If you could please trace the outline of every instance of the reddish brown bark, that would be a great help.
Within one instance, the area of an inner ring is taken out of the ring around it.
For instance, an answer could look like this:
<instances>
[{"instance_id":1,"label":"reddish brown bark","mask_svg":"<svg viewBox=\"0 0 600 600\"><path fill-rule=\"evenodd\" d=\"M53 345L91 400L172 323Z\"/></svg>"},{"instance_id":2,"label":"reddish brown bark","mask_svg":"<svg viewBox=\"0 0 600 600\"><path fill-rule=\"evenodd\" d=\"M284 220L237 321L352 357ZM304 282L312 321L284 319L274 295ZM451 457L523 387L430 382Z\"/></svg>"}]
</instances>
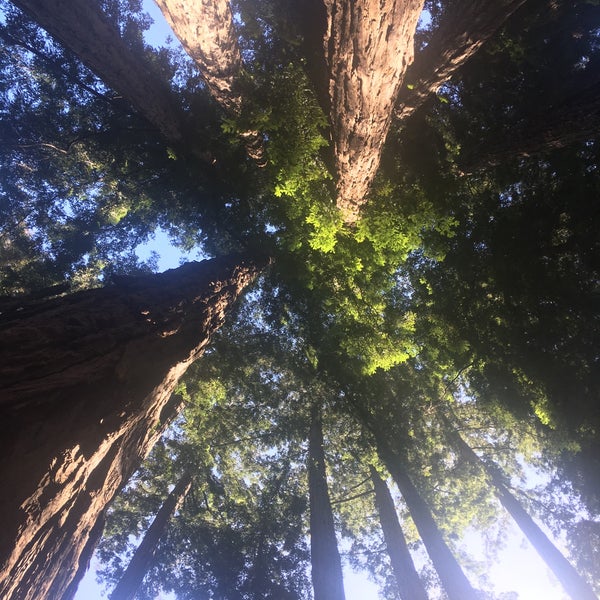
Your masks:
<instances>
[{"instance_id":1,"label":"reddish brown bark","mask_svg":"<svg viewBox=\"0 0 600 600\"><path fill-rule=\"evenodd\" d=\"M394 104L407 69L414 57L414 36L417 22L423 6L422 0L324 0L327 11L327 29L325 37L325 53L329 71L329 93L331 104L330 115L337 176L337 203L346 222L351 224L356 221L360 208L365 202L379 165L382 148L389 129Z\"/></svg>"},{"instance_id":2,"label":"reddish brown bark","mask_svg":"<svg viewBox=\"0 0 600 600\"><path fill-rule=\"evenodd\" d=\"M407 118L424 103L429 96L437 91L440 86L451 78L453 74L473 56L480 48L526 0L461 0L452 4L439 27L434 33L427 47L417 54L413 63L408 70L397 104L395 112L397 118L403 120Z\"/></svg>"},{"instance_id":3,"label":"reddish brown bark","mask_svg":"<svg viewBox=\"0 0 600 600\"><path fill-rule=\"evenodd\" d=\"M226 312L242 290L256 275L261 266L237 257L190 264L163 274L140 278L127 285L88 291L30 306L4 316L0 336L4 358L11 384L3 393L5 413L0 472L4 492L0 495L0 595L4 600L58 598L73 593L71 582L87 563L101 529L97 525L111 499L138 466L180 404L170 399L178 380L192 362L201 355L211 335L222 323Z\"/></svg>"},{"instance_id":4,"label":"reddish brown bark","mask_svg":"<svg viewBox=\"0 0 600 600\"><path fill-rule=\"evenodd\" d=\"M213 98L230 115L237 116L241 114L243 99L239 89L239 81L242 69L242 60L233 23L233 18L228 0L155 0L173 31L197 66ZM241 133L248 155L261 166L266 164L264 141L259 131L246 131Z\"/></svg>"},{"instance_id":5,"label":"reddish brown bark","mask_svg":"<svg viewBox=\"0 0 600 600\"><path fill-rule=\"evenodd\" d=\"M160 131L171 144L178 145L187 137L185 120L179 108L178 103L165 81L156 73L147 60L123 41L118 32L104 17L97 2L93 0L14 0L14 4L30 14L40 26L71 50L110 87L125 98Z\"/></svg>"}]
</instances>

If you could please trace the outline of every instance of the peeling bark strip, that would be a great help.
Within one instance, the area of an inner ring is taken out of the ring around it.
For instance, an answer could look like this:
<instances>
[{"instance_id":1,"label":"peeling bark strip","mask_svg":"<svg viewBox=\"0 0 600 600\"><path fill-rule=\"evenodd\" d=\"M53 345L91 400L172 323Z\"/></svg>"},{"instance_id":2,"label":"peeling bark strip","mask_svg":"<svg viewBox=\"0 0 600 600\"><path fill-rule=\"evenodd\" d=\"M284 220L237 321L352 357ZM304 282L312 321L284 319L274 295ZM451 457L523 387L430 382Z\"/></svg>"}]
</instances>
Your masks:
<instances>
[{"instance_id":1,"label":"peeling bark strip","mask_svg":"<svg viewBox=\"0 0 600 600\"><path fill-rule=\"evenodd\" d=\"M211 335L222 325L225 314L245 286L256 276L262 265L236 257L189 264L163 274L133 279L130 285L88 291L26 307L14 314L4 316L0 337L6 358L11 359L11 351L26 359L17 340L21 339L32 357L12 383L10 395L3 394L12 415L3 419L0 477L4 491L0 495L0 596L5 600L37 600L70 597L76 587L70 584L89 560L101 528L97 525L110 501L135 470L181 404L172 398L173 389L189 365L203 353Z\"/></svg>"},{"instance_id":2,"label":"peeling bark strip","mask_svg":"<svg viewBox=\"0 0 600 600\"><path fill-rule=\"evenodd\" d=\"M406 74L405 84L402 88L395 113L398 119L403 120L407 118L424 103L429 96L437 91L439 87L451 78L453 74L475 54L480 48L526 0L460 0L453 3L440 26L425 49L417 54L413 63Z\"/></svg>"},{"instance_id":3,"label":"peeling bark strip","mask_svg":"<svg viewBox=\"0 0 600 600\"><path fill-rule=\"evenodd\" d=\"M72 51L110 87L128 100L151 123L160 130L170 144L179 144L185 137L186 127L177 102L166 84L152 68L146 59L133 51L121 38L118 31L105 19L96 0L13 0L14 4L31 15L38 24Z\"/></svg>"},{"instance_id":4,"label":"peeling bark strip","mask_svg":"<svg viewBox=\"0 0 600 600\"><path fill-rule=\"evenodd\" d=\"M242 68L242 60L233 23L233 17L228 0L155 0L168 23L190 57L194 60L213 98L229 114L236 116L241 114L243 99L236 87ZM247 131L240 134L244 141L247 154L261 166L266 164L263 138L259 131Z\"/></svg>"},{"instance_id":5,"label":"peeling bark strip","mask_svg":"<svg viewBox=\"0 0 600 600\"><path fill-rule=\"evenodd\" d=\"M414 57L414 36L417 22L423 6L424 0L324 0L327 11L327 31L325 37L325 53L329 71L329 94L331 102L331 121L338 183L337 188L337 203L347 223L352 224L357 220L360 208L364 204L379 165L382 148L389 129L394 104L407 69Z\"/></svg>"}]
</instances>

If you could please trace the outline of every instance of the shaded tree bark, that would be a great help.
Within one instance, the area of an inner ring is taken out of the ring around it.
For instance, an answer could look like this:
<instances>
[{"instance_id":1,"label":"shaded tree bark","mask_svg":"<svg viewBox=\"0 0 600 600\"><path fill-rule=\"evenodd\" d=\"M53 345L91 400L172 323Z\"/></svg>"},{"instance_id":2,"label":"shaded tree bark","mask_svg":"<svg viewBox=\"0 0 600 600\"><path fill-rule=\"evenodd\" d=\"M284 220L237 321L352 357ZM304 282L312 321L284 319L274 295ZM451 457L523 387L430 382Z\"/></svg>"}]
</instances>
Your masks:
<instances>
[{"instance_id":1,"label":"shaded tree bark","mask_svg":"<svg viewBox=\"0 0 600 600\"><path fill-rule=\"evenodd\" d=\"M577 143L583 142L597 138L600 127L600 82L594 82L588 87L579 90L559 105L546 112L533 115L523 127L514 127L504 139L486 142L462 154L459 161L462 172L471 172L501 164L505 161L540 155Z\"/></svg>"},{"instance_id":2,"label":"shaded tree bark","mask_svg":"<svg viewBox=\"0 0 600 600\"><path fill-rule=\"evenodd\" d=\"M335 533L333 516L327 485L322 426L320 407L316 404L311 411L311 420L309 438L308 472L309 490L312 579L315 600L345 600L341 562Z\"/></svg>"},{"instance_id":3,"label":"shaded tree bark","mask_svg":"<svg viewBox=\"0 0 600 600\"><path fill-rule=\"evenodd\" d=\"M477 52L480 48L526 0L459 0L452 3L439 27L434 33L426 48L419 52L406 74L404 84L397 100L395 115L398 120L407 119L444 83Z\"/></svg>"},{"instance_id":4,"label":"shaded tree bark","mask_svg":"<svg viewBox=\"0 0 600 600\"><path fill-rule=\"evenodd\" d=\"M124 573L110 595L110 600L133 600L151 564L159 542L164 534L170 520L192 486L192 472L186 472L179 480L162 505L135 552Z\"/></svg>"},{"instance_id":5,"label":"shaded tree bark","mask_svg":"<svg viewBox=\"0 0 600 600\"><path fill-rule=\"evenodd\" d=\"M233 17L228 0L155 0L168 23L190 57L194 60L212 96L223 109L231 115L239 117L242 110L243 99L239 89L239 82L242 69L242 60L233 23ZM242 132L241 136L244 141L247 153L260 166L264 166L266 162L264 143L261 133L255 130Z\"/></svg>"},{"instance_id":6,"label":"shaded tree bark","mask_svg":"<svg viewBox=\"0 0 600 600\"><path fill-rule=\"evenodd\" d=\"M450 600L477 600L478 596L468 580L444 539L425 501L419 493L407 472L400 466L398 457L382 456L408 507L411 516L444 588Z\"/></svg>"},{"instance_id":7,"label":"shaded tree bark","mask_svg":"<svg viewBox=\"0 0 600 600\"><path fill-rule=\"evenodd\" d=\"M186 120L175 97L166 83L143 56L124 42L117 29L106 20L95 0L78 0L71 2L60 0L14 0L14 4L31 15L38 24L77 55L79 59L109 86L125 98L151 123L158 128L168 142L178 147L188 138Z\"/></svg>"},{"instance_id":8,"label":"shaded tree bark","mask_svg":"<svg viewBox=\"0 0 600 600\"><path fill-rule=\"evenodd\" d=\"M360 209L364 203L378 168L382 149L390 125L393 107L406 71L414 56L414 34L424 0L324 0L327 11L327 27L324 42L329 75L330 117L337 175L337 203L347 223L352 224L357 220Z\"/></svg>"},{"instance_id":9,"label":"shaded tree bark","mask_svg":"<svg viewBox=\"0 0 600 600\"><path fill-rule=\"evenodd\" d=\"M428 600L427 593L420 579L415 567L399 521L397 515L393 500L388 487L375 468L371 464L370 473L375 493L375 500L386 545L400 596L404 600Z\"/></svg>"},{"instance_id":10,"label":"shaded tree bark","mask_svg":"<svg viewBox=\"0 0 600 600\"><path fill-rule=\"evenodd\" d=\"M0 378L7 383L2 392L5 431L1 441L3 461L0 470L5 492L0 495L0 596L7 600L70 597L76 590L72 580L83 573L102 528L97 527L110 500L130 477L182 403L171 393L188 366L203 353L212 333L220 327L228 309L266 261L255 261L236 256L185 265L162 274L133 278L116 286L83 292L30 305L1 316L0 349L3 359Z\"/></svg>"},{"instance_id":11,"label":"shaded tree bark","mask_svg":"<svg viewBox=\"0 0 600 600\"><path fill-rule=\"evenodd\" d=\"M458 451L462 459L482 469L486 475L489 482L494 488L496 494L501 503L511 516L522 532L560 582L564 589L573 600L599 600L590 585L579 574L563 554L552 542L535 522L505 484L503 475L498 468L486 464L465 441L447 416L438 410L438 415L444 426L446 433L454 446Z\"/></svg>"}]
</instances>

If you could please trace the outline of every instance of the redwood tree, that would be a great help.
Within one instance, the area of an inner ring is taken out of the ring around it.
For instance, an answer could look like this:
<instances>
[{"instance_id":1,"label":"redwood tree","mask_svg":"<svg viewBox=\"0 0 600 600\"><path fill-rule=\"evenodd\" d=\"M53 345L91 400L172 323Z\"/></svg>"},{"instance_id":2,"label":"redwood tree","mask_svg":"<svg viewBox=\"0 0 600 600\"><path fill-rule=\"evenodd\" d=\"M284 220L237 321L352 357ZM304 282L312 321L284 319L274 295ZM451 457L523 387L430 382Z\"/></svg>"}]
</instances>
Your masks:
<instances>
[{"instance_id":1,"label":"redwood tree","mask_svg":"<svg viewBox=\"0 0 600 600\"><path fill-rule=\"evenodd\" d=\"M3 599L57 598L74 593L73 579L85 569L101 530L101 522L108 503L137 467L181 405L172 394L180 377L191 363L199 357L243 288L254 278L265 262L237 256L190 264L159 275L146 276L106 288L91 290L22 307L2 316L0 339L4 358L2 376L7 385L2 394L6 429L2 439L4 461L0 470L6 491L0 499L1 528L0 539L0 589Z\"/></svg>"}]
</instances>

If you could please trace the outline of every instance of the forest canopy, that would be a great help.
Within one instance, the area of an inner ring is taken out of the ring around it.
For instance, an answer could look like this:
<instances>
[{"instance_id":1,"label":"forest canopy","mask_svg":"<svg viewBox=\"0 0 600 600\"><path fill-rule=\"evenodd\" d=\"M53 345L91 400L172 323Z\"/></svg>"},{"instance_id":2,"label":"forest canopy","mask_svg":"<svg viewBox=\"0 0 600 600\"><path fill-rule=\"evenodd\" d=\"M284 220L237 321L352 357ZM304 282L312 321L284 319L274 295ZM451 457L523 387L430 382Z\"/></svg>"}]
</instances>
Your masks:
<instances>
[{"instance_id":1,"label":"forest canopy","mask_svg":"<svg viewBox=\"0 0 600 600\"><path fill-rule=\"evenodd\" d=\"M114 600L174 594L177 599L344 600L342 564L367 571L385 599L517 599L514 592L497 592L487 576L514 522L572 600L594 600L600 592L600 139L600 4L593 0L202 0L155 0L177 41L158 47L148 33L153 22L141 0L0 0L0 346L6 359L0 373L8 481L21 482L21 464L32 470L30 481L0 505L9 526L0 542L0 593L7 598L71 598L96 546L100 578ZM166 231L173 246L209 260L157 275L157 255L141 260L138 249L158 231ZM487 552L469 555L464 540L480 534Z\"/></svg>"}]
</instances>

